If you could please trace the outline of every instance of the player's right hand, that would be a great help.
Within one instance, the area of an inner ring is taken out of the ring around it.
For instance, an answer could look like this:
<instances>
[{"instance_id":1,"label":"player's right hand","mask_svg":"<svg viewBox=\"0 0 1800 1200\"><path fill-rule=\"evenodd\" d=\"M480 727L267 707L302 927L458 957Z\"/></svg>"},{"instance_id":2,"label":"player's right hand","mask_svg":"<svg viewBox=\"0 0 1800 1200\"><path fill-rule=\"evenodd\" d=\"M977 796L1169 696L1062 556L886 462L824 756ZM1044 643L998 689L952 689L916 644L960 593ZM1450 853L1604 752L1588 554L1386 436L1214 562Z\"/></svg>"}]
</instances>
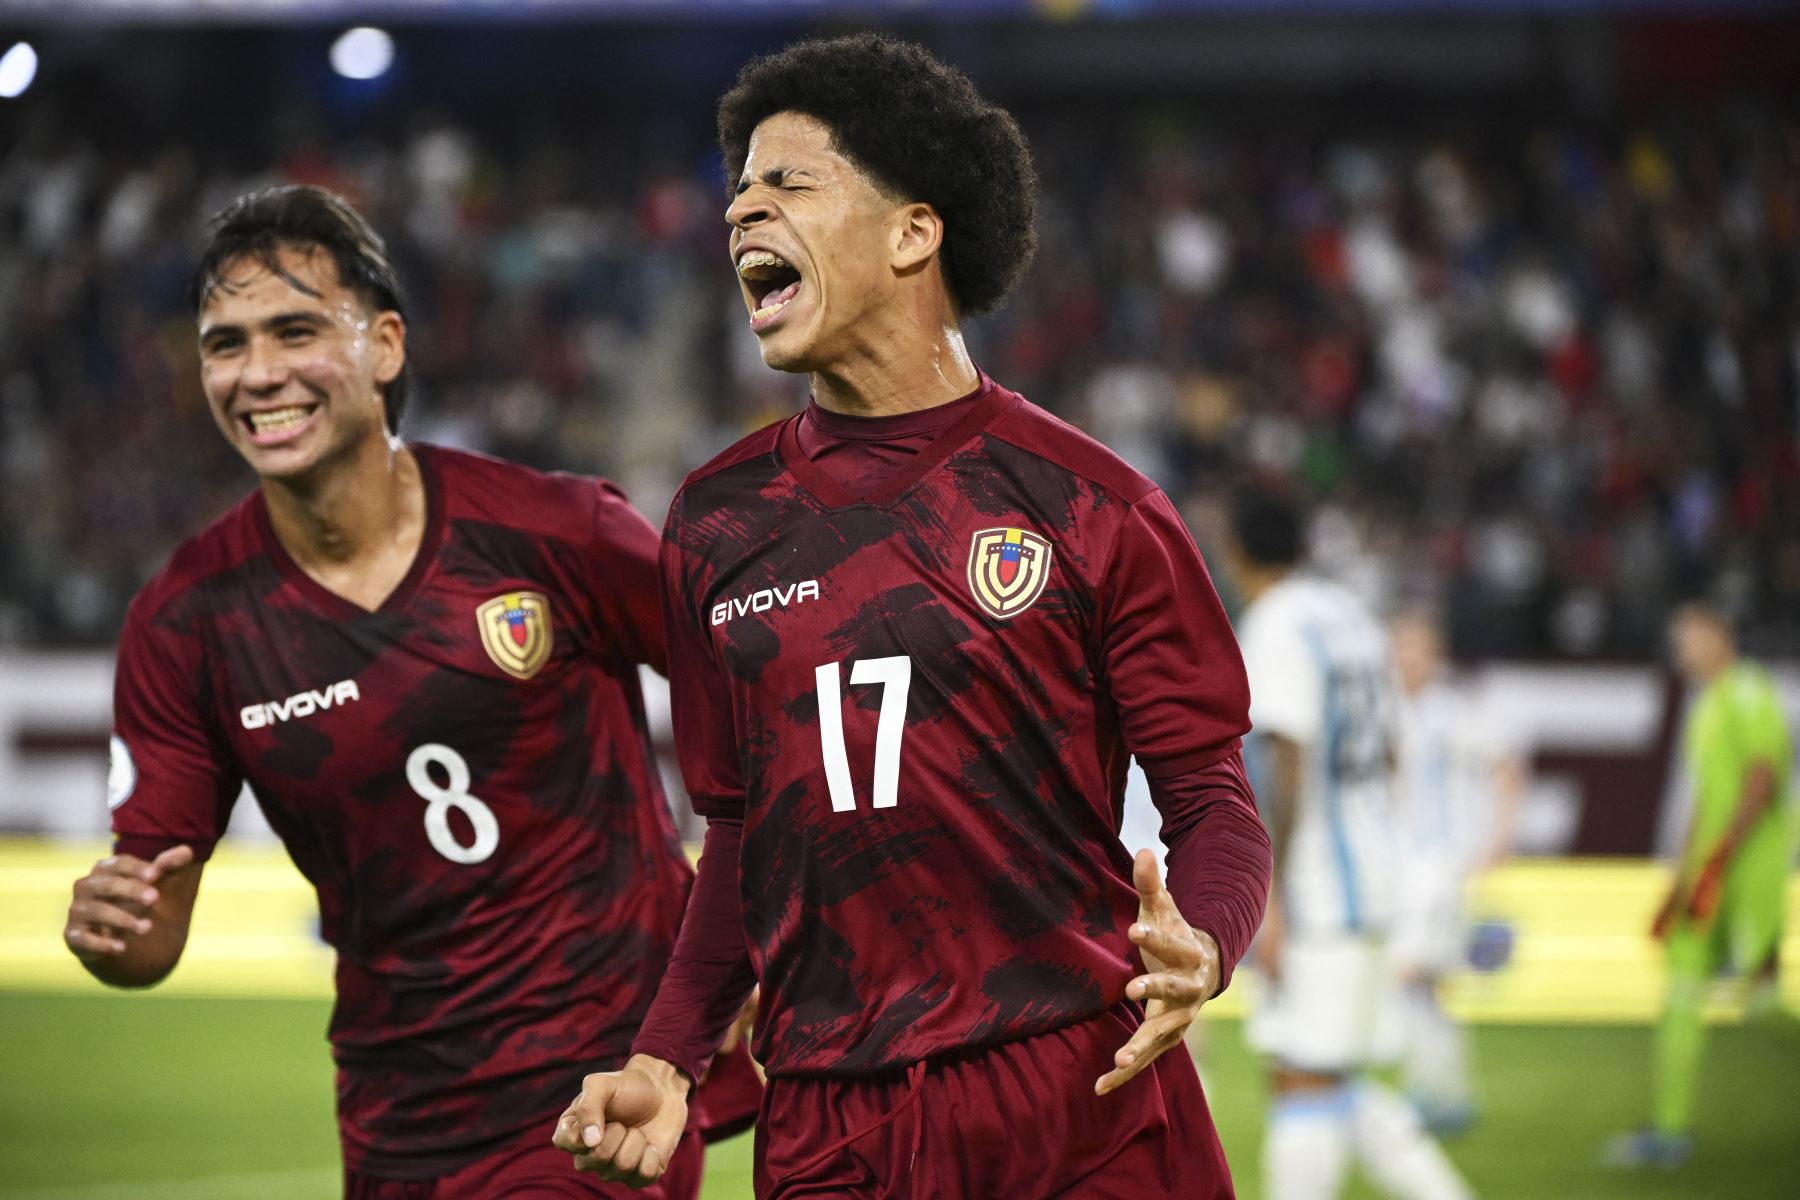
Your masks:
<instances>
[{"instance_id":1,"label":"player's right hand","mask_svg":"<svg viewBox=\"0 0 1800 1200\"><path fill-rule=\"evenodd\" d=\"M193 848L183 845L167 849L150 862L128 855L114 855L98 861L87 875L76 881L63 937L76 957L88 963L124 954L128 948L126 934L144 937L154 928L148 914L161 896L156 885L164 878L193 864Z\"/></svg>"},{"instance_id":2,"label":"player's right hand","mask_svg":"<svg viewBox=\"0 0 1800 1200\"><path fill-rule=\"evenodd\" d=\"M590 1074L584 1078L582 1090L559 1120L552 1141L557 1148L574 1155L574 1168L639 1189L657 1181L667 1169L686 1124L688 1081L672 1064L645 1055L634 1055L621 1071Z\"/></svg>"}]
</instances>

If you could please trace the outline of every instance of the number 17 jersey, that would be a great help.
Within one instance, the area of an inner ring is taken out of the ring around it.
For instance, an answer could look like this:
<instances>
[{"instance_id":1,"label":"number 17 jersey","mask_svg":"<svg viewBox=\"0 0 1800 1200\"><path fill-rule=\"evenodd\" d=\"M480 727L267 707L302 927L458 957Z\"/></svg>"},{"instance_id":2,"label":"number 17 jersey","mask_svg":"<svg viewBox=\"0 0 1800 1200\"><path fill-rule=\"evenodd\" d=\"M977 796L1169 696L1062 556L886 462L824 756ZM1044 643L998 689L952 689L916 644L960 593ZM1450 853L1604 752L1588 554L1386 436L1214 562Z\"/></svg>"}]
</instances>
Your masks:
<instances>
[{"instance_id":1,"label":"number 17 jersey","mask_svg":"<svg viewBox=\"0 0 1800 1200\"><path fill-rule=\"evenodd\" d=\"M702 814L744 820L740 878L749 952L763 990L757 1052L771 1074L875 1072L946 1052L1005 1042L1082 1021L1118 1003L1137 966L1125 932L1138 913L1128 857L1117 838L1127 760L1135 753L1170 770L1198 769L1233 753L1247 725L1247 688L1236 644L1193 540L1160 490L1101 446L1013 393L987 382L964 415L865 497L853 496L804 453L797 416L753 435L690 477L673 504L662 550L677 744L690 793Z\"/></svg>"}]
</instances>

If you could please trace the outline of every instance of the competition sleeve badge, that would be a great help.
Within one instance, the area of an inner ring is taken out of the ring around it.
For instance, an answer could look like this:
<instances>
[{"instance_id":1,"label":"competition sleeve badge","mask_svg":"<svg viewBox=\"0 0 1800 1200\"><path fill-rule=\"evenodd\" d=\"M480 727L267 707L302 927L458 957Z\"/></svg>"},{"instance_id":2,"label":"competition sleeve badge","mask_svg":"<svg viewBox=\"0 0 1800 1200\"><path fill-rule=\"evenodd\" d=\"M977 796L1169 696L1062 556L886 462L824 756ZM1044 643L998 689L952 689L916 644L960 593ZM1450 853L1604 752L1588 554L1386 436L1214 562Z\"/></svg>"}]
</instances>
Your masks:
<instances>
[{"instance_id":1,"label":"competition sleeve badge","mask_svg":"<svg viewBox=\"0 0 1800 1200\"><path fill-rule=\"evenodd\" d=\"M517 592L501 595L480 605L476 614L483 645L495 663L503 670L519 679L529 679L539 671L547 660L552 646L552 632L548 600L544 595L534 592Z\"/></svg>"},{"instance_id":2,"label":"competition sleeve badge","mask_svg":"<svg viewBox=\"0 0 1800 1200\"><path fill-rule=\"evenodd\" d=\"M110 749L107 800L109 809L116 809L128 800L134 791L137 780L137 773L131 752L126 742L115 733L110 738Z\"/></svg>"},{"instance_id":3,"label":"competition sleeve badge","mask_svg":"<svg viewBox=\"0 0 1800 1200\"><path fill-rule=\"evenodd\" d=\"M1049 542L1035 533L1020 528L998 528L978 531L973 537L968 564L968 581L976 602L991 617L1001 620L1009 619L1028 608L1040 595L1047 581L1052 559L1052 548Z\"/></svg>"}]
</instances>

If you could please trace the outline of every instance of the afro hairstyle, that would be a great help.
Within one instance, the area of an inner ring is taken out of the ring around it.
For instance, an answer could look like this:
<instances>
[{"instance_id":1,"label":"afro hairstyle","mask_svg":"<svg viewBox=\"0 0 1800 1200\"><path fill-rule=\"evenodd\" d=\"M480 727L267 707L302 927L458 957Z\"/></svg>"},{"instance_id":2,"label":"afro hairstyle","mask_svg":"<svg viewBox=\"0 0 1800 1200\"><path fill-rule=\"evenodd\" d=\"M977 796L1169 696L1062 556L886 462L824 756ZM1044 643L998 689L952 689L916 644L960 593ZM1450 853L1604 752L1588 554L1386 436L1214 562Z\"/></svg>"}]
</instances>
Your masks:
<instances>
[{"instance_id":1,"label":"afro hairstyle","mask_svg":"<svg viewBox=\"0 0 1800 1200\"><path fill-rule=\"evenodd\" d=\"M733 184L743 171L753 130L766 118L782 112L802 113L831 129L834 147L886 194L931 205L945 222L940 267L959 313L978 314L993 309L1022 275L1036 248L1037 178L1029 147L1012 115L981 97L967 76L913 43L878 34L803 41L748 63L718 106L718 139Z\"/></svg>"}]
</instances>

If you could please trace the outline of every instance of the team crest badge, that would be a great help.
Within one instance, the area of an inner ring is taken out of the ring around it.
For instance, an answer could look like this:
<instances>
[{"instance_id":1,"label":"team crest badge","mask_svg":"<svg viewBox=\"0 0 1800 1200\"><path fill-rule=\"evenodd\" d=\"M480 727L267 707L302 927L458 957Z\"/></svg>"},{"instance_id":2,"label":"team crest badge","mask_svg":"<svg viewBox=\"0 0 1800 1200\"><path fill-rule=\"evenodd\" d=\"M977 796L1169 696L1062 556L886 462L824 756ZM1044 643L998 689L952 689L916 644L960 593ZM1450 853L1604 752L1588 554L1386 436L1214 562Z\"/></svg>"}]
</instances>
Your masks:
<instances>
[{"instance_id":1,"label":"team crest badge","mask_svg":"<svg viewBox=\"0 0 1800 1200\"><path fill-rule=\"evenodd\" d=\"M548 600L544 595L534 592L518 592L501 595L480 605L476 614L483 645L495 663L503 670L519 679L529 679L539 671L548 659L552 644L552 632Z\"/></svg>"},{"instance_id":2,"label":"team crest badge","mask_svg":"<svg viewBox=\"0 0 1800 1200\"><path fill-rule=\"evenodd\" d=\"M968 581L975 599L984 612L998 620L1010 619L1033 604L1044 590L1052 560L1052 545L1034 532L1017 528L997 528L978 531L973 537L968 563Z\"/></svg>"}]
</instances>

